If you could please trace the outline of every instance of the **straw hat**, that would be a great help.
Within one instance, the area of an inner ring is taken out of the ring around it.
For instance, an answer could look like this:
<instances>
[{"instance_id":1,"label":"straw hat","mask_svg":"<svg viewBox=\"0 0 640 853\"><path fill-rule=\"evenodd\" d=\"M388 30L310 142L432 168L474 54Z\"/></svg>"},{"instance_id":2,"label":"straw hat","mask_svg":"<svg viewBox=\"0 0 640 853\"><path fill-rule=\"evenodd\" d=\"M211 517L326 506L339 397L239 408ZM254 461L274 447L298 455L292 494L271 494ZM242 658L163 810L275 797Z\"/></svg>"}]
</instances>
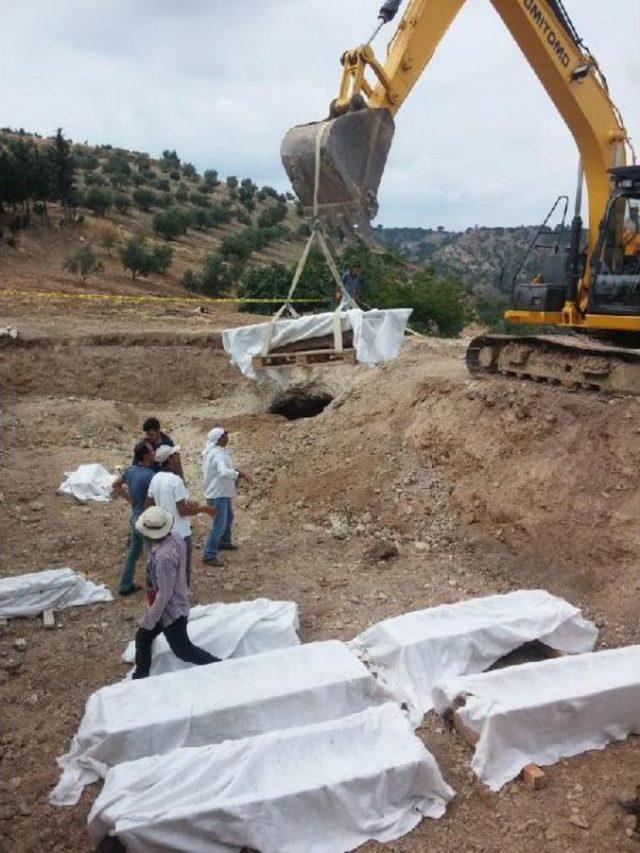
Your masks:
<instances>
[{"instance_id":1,"label":"straw hat","mask_svg":"<svg viewBox=\"0 0 640 853\"><path fill-rule=\"evenodd\" d=\"M168 535L172 530L174 519L172 514L157 506L153 506L148 508L140 515L135 524L136 530L145 537L151 539L160 539Z\"/></svg>"}]
</instances>

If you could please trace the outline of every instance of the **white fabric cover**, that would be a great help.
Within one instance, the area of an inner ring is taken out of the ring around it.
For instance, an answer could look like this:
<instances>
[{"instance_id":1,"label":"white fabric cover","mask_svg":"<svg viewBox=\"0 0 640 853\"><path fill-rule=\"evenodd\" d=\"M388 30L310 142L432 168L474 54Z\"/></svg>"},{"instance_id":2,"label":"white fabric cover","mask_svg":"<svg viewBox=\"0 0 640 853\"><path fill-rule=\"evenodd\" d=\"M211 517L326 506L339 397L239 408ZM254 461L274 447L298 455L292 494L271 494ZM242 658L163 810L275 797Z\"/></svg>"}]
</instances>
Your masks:
<instances>
[{"instance_id":1,"label":"white fabric cover","mask_svg":"<svg viewBox=\"0 0 640 853\"><path fill-rule=\"evenodd\" d=\"M108 501L112 491L112 487L116 477L100 464L95 463L81 465L74 471L65 472L66 480L58 487L58 492L71 495L82 503L92 500L103 502Z\"/></svg>"},{"instance_id":2,"label":"white fabric cover","mask_svg":"<svg viewBox=\"0 0 640 853\"><path fill-rule=\"evenodd\" d=\"M67 754L57 760L64 772L50 799L53 804L64 805L76 803L84 786L104 776L109 767L147 756L166 753L178 747L202 745L243 738L265 732L349 715L389 699L375 679L345 645L336 640L302 645L193 668L148 679L120 682L100 689L88 698L83 719Z\"/></svg>"},{"instance_id":3,"label":"white fabric cover","mask_svg":"<svg viewBox=\"0 0 640 853\"><path fill-rule=\"evenodd\" d=\"M597 637L597 630L592 624L581 617L579 609L543 590L525 590L424 609L385 620L365 630L352 641L354 648L362 655L365 662L379 672L399 700L408 702L414 722L418 724L424 713L432 708L431 689L444 679L485 670L501 657L529 641L538 640L560 651L574 653L592 651Z\"/></svg>"},{"instance_id":4,"label":"white fabric cover","mask_svg":"<svg viewBox=\"0 0 640 853\"><path fill-rule=\"evenodd\" d=\"M389 361L397 357L400 348L411 309L393 309L364 311L354 309L340 313L342 331L353 330L354 347L357 360L362 363L372 364ZM222 336L224 349L245 376L256 380L257 376L251 360L261 352L269 324L262 323L224 330ZM332 334L334 313L328 312L291 319L278 320L274 325L270 346L272 350L294 342ZM266 372L276 378L282 373L281 369L267 368Z\"/></svg>"},{"instance_id":5,"label":"white fabric cover","mask_svg":"<svg viewBox=\"0 0 640 853\"><path fill-rule=\"evenodd\" d=\"M592 749L601 749L611 741L625 739L630 733L640 733L640 645L566 657L500 669L491 672L461 677L443 682L432 691L435 709L442 714L461 696L467 703L457 712L463 722L479 735L472 764L474 772L495 792L518 775L526 764L550 765L565 757L573 756Z\"/></svg>"},{"instance_id":6,"label":"white fabric cover","mask_svg":"<svg viewBox=\"0 0 640 853\"><path fill-rule=\"evenodd\" d=\"M440 818L454 792L443 780L435 760L412 731L409 722L397 705L389 703L348 717L212 746L177 750L167 755L123 764L111 770L87 820L94 845L108 833L115 834L131 853L236 851L244 846L266 853L344 853L371 839L386 843L410 831L424 816Z\"/></svg>"},{"instance_id":7,"label":"white fabric cover","mask_svg":"<svg viewBox=\"0 0 640 853\"><path fill-rule=\"evenodd\" d=\"M70 567L50 569L10 577L0 578L0 617L7 618L36 616L47 610L57 610L73 606L78 606L114 600L111 593L103 584L98 585L86 579L83 574L75 572Z\"/></svg>"},{"instance_id":8,"label":"white fabric cover","mask_svg":"<svg viewBox=\"0 0 640 853\"><path fill-rule=\"evenodd\" d=\"M188 621L188 633L192 642L222 659L239 657L300 644L297 632L299 625L297 605L293 602L258 599L227 604L219 603L195 606L190 611ZM171 651L165 638L162 634L153 642L151 676L193 667L193 665L179 659ZM125 663L133 663L135 658L135 645L133 641L128 644L122 658Z\"/></svg>"}]
</instances>

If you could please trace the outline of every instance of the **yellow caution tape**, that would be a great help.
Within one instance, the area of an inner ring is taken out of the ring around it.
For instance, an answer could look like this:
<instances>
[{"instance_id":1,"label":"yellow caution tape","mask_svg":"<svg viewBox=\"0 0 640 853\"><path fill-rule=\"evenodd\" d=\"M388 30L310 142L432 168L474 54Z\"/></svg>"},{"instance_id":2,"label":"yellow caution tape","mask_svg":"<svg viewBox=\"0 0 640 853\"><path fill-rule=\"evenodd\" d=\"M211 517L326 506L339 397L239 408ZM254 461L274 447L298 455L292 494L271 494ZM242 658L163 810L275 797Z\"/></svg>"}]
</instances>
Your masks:
<instances>
[{"instance_id":1,"label":"yellow caution tape","mask_svg":"<svg viewBox=\"0 0 640 853\"><path fill-rule=\"evenodd\" d=\"M40 291L4 289L0 292L0 296L21 296L41 298L51 298L124 301L139 301L189 303L222 303L249 304L272 303L280 304L286 301L286 297L266 298L215 298L203 296L181 297L150 295L128 295L85 293L72 293L53 291ZM297 303L325 303L331 301L331 297L324 298L303 298L291 301Z\"/></svg>"}]
</instances>

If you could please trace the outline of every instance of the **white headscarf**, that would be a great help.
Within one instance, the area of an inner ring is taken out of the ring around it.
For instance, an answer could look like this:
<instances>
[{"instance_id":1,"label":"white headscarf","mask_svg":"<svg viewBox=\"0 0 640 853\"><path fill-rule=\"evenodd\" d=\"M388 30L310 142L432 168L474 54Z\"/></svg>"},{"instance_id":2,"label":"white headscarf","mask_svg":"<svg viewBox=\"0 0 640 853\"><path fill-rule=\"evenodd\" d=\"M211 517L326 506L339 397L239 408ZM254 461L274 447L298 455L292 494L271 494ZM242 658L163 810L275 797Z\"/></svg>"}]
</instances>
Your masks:
<instances>
[{"instance_id":1,"label":"white headscarf","mask_svg":"<svg viewBox=\"0 0 640 853\"><path fill-rule=\"evenodd\" d=\"M219 439L224 435L225 431L222 427L215 427L208 433L202 453L203 458L218 444Z\"/></svg>"}]
</instances>

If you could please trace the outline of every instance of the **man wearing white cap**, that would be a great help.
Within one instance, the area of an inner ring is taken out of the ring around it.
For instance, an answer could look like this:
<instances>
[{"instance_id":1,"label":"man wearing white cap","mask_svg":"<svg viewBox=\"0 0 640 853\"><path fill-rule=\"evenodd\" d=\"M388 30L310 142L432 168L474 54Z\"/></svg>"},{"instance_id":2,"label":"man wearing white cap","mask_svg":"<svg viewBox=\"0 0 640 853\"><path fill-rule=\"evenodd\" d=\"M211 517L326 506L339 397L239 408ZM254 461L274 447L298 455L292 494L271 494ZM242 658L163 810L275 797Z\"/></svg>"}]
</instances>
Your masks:
<instances>
[{"instance_id":1,"label":"man wearing white cap","mask_svg":"<svg viewBox=\"0 0 640 853\"><path fill-rule=\"evenodd\" d=\"M187 548L187 580L190 584L191 572L191 557L192 549L190 516L206 514L214 518L216 511L215 507L200 504L189 499L189 494L183 480L178 472L180 468L180 446L161 445L156 451L155 460L160 466L160 471L154 475L149 486L146 506L158 506L171 514L174 520L173 531L185 541Z\"/></svg>"},{"instance_id":2,"label":"man wearing white cap","mask_svg":"<svg viewBox=\"0 0 640 853\"><path fill-rule=\"evenodd\" d=\"M147 596L149 605L135 638L136 649L134 679L146 678L149 674L152 658L152 642L160 633L164 634L173 653L182 660L198 665L213 663L220 659L192 643L187 632L187 620L190 608L189 591L187 576L187 548L184 539L172 531L174 520L171 514L159 507L150 507L141 514L135 524L137 532L151 542L147 564Z\"/></svg>"},{"instance_id":3,"label":"man wearing white cap","mask_svg":"<svg viewBox=\"0 0 640 853\"><path fill-rule=\"evenodd\" d=\"M232 543L231 536L234 515L232 501L237 492L237 480L241 478L251 483L250 476L234 468L230 455L225 449L229 439L228 432L219 426L209 432L202 452L203 462L203 488L208 506L215 510L212 526L203 552L203 562L208 565L218 566L223 565L218 557L218 550L234 550L238 547Z\"/></svg>"}]
</instances>

